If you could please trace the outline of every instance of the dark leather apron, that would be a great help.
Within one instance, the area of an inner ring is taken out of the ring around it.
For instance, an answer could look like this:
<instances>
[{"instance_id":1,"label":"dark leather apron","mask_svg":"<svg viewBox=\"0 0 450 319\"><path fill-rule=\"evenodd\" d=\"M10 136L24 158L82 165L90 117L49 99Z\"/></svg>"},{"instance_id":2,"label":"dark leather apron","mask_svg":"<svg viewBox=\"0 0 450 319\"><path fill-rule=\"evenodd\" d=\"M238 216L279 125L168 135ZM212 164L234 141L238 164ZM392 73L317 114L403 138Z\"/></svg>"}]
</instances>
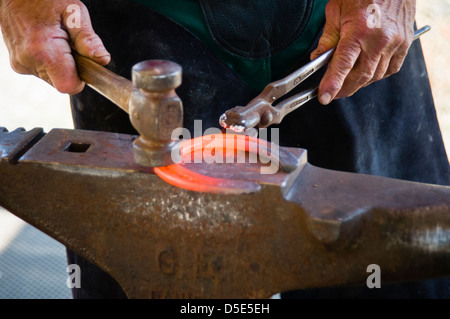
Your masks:
<instances>
[{"instance_id":1,"label":"dark leather apron","mask_svg":"<svg viewBox=\"0 0 450 319\"><path fill-rule=\"evenodd\" d=\"M284 0L281 6L279 0L256 1L252 0L233 0L229 1L213 0L199 0L211 34L214 40L228 52L248 58L265 58L280 52L286 48L301 36L308 22L312 12L314 0Z\"/></svg>"}]
</instances>

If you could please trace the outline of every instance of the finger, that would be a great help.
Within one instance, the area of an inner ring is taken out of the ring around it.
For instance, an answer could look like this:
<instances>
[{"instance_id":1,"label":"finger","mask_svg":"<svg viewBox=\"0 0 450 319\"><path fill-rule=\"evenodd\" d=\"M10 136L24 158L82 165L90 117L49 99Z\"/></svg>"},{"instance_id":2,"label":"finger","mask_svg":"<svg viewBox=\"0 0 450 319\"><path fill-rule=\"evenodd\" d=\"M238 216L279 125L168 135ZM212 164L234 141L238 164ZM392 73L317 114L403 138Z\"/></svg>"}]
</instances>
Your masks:
<instances>
[{"instance_id":1,"label":"finger","mask_svg":"<svg viewBox=\"0 0 450 319\"><path fill-rule=\"evenodd\" d=\"M11 68L17 73L22 74L33 74L28 67L27 67L22 63L19 60L19 55L16 49L16 47L11 45L8 39L9 38L4 37L3 39L9 53L9 59Z\"/></svg>"},{"instance_id":2,"label":"finger","mask_svg":"<svg viewBox=\"0 0 450 319\"><path fill-rule=\"evenodd\" d=\"M46 82L52 86L53 86L53 84L45 69L36 69L34 73L35 73L35 75Z\"/></svg>"},{"instance_id":3,"label":"finger","mask_svg":"<svg viewBox=\"0 0 450 319\"><path fill-rule=\"evenodd\" d=\"M82 91L85 85L79 78L76 69L76 65L71 53L65 53L59 60L60 65L52 64L48 65L46 69L50 82L58 91L62 93L66 93L70 95L76 94ZM75 70L72 72L67 72L67 70Z\"/></svg>"},{"instance_id":4,"label":"finger","mask_svg":"<svg viewBox=\"0 0 450 319\"><path fill-rule=\"evenodd\" d=\"M358 44L354 41L342 39L339 43L323 77L319 86L319 102L324 105L328 104L334 99L341 89L345 80L355 64L361 52L361 49Z\"/></svg>"},{"instance_id":5,"label":"finger","mask_svg":"<svg viewBox=\"0 0 450 319\"><path fill-rule=\"evenodd\" d=\"M370 81L365 85L363 86L367 86L373 83L381 80L385 78L386 76L387 71L389 67L391 59L391 56L387 57L384 55L383 55L380 60L377 68L373 77L371 81Z\"/></svg>"},{"instance_id":6,"label":"finger","mask_svg":"<svg viewBox=\"0 0 450 319\"><path fill-rule=\"evenodd\" d=\"M33 72L31 72L29 68L28 68L24 65L18 61L18 60L15 56L11 55L10 60L10 65L13 70L17 73L22 74L33 74Z\"/></svg>"},{"instance_id":7,"label":"finger","mask_svg":"<svg viewBox=\"0 0 450 319\"><path fill-rule=\"evenodd\" d=\"M362 87L368 84L374 77L381 60L381 56L372 56L366 53L362 53L359 57L357 61L345 80L340 91L335 97L340 98L347 97L352 95Z\"/></svg>"},{"instance_id":8,"label":"finger","mask_svg":"<svg viewBox=\"0 0 450 319\"><path fill-rule=\"evenodd\" d=\"M329 23L328 22L325 26L324 31L319 41L317 48L311 53L310 57L311 61L315 59L325 52L332 48L336 47L336 46L339 41L339 30Z\"/></svg>"},{"instance_id":9,"label":"finger","mask_svg":"<svg viewBox=\"0 0 450 319\"><path fill-rule=\"evenodd\" d=\"M324 28L323 33L320 39L317 47L310 55L310 59L313 60L325 52L332 48L336 47L337 43L339 42L340 36L339 21L337 21L338 13L337 15L336 9L338 10L340 9L333 6L333 2L329 2L326 8L326 22Z\"/></svg>"},{"instance_id":10,"label":"finger","mask_svg":"<svg viewBox=\"0 0 450 319\"><path fill-rule=\"evenodd\" d=\"M394 74L399 72L401 68L406 57L410 47L413 41L414 35L414 29L412 25L410 29L405 30L405 35L397 40L397 45L393 51L394 52L389 62L389 65L386 72L385 77L388 77Z\"/></svg>"},{"instance_id":11,"label":"finger","mask_svg":"<svg viewBox=\"0 0 450 319\"><path fill-rule=\"evenodd\" d=\"M390 60L388 68L386 72L385 77L388 77L399 72L403 64L405 59L408 52L408 49L402 48L394 54L391 60Z\"/></svg>"},{"instance_id":12,"label":"finger","mask_svg":"<svg viewBox=\"0 0 450 319\"><path fill-rule=\"evenodd\" d=\"M359 74L363 73L363 77L352 77L352 80L355 81L355 87L339 93L338 96L341 97L351 96L356 92L355 88L358 89L362 87L365 87L373 83L381 80L385 78L392 58L396 53L398 51L401 44L399 37L391 36L385 32L380 39L380 40L371 44L368 49L364 50L368 54L374 55L376 60L375 62L376 68L370 80L365 83L363 83L366 79L364 76L364 70L361 71L355 70ZM368 70L373 71L370 66L371 60L367 58L365 62L361 60L360 65L366 68L366 72ZM380 56L378 59L376 55L378 51ZM362 86L358 88L356 84L362 84Z\"/></svg>"},{"instance_id":13,"label":"finger","mask_svg":"<svg viewBox=\"0 0 450 319\"><path fill-rule=\"evenodd\" d=\"M77 6L74 7L70 6L64 11L63 18L63 23L68 32L73 46L76 51L82 55L90 58L100 64L105 65L110 62L110 54L104 46L99 36L93 30L88 10L84 5Z\"/></svg>"},{"instance_id":14,"label":"finger","mask_svg":"<svg viewBox=\"0 0 450 319\"><path fill-rule=\"evenodd\" d=\"M17 52L14 56L14 68L26 74L32 74L42 79L56 88L59 92L64 93L72 94L80 92L84 86L83 82L79 79L78 74L72 54L72 50L67 40L67 33L59 28L46 28L37 30L26 43L25 48Z\"/></svg>"},{"instance_id":15,"label":"finger","mask_svg":"<svg viewBox=\"0 0 450 319\"><path fill-rule=\"evenodd\" d=\"M74 94L79 93L84 88L84 84L78 76L75 61L72 55L72 53L69 43L64 39L53 39L52 46L53 44L52 50L47 51L45 55L41 55L36 62L36 72L38 76L52 85L61 93Z\"/></svg>"}]
</instances>

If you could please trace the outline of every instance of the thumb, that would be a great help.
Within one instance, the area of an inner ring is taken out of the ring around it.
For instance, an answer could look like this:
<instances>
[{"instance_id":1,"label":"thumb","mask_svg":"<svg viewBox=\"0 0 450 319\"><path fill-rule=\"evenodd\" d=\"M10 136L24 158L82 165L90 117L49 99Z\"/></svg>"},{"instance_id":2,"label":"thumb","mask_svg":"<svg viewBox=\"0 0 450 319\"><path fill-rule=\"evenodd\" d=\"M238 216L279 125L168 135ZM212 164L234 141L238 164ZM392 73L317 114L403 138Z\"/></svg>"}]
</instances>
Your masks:
<instances>
[{"instance_id":1,"label":"thumb","mask_svg":"<svg viewBox=\"0 0 450 319\"><path fill-rule=\"evenodd\" d=\"M111 58L109 53L104 46L99 36L93 30L88 10L82 3L78 4L72 4L67 6L63 14L63 24L68 32L71 40L72 46L78 53L91 59L102 65L105 65L109 63Z\"/></svg>"},{"instance_id":2,"label":"thumb","mask_svg":"<svg viewBox=\"0 0 450 319\"><path fill-rule=\"evenodd\" d=\"M331 49L336 47L340 39L340 30L339 26L338 15L334 14L328 14L329 9L328 8L329 4L327 7L326 22L324 28L323 33L320 39L317 47L310 55L310 59L313 60L322 54Z\"/></svg>"}]
</instances>

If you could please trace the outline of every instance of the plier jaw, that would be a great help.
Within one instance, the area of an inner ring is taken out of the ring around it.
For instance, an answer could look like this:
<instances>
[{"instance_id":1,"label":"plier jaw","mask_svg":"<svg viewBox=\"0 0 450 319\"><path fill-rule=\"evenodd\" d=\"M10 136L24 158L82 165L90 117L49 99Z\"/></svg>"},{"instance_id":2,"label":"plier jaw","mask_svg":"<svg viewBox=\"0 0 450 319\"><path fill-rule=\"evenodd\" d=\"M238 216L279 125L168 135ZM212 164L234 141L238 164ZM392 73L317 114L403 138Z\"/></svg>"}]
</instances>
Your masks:
<instances>
[{"instance_id":1,"label":"plier jaw","mask_svg":"<svg viewBox=\"0 0 450 319\"><path fill-rule=\"evenodd\" d=\"M331 49L319 57L282 79L268 84L262 92L245 106L237 106L225 112L219 119L220 124L223 128L230 129L237 132L244 132L253 127L265 128L273 124L279 124L286 115L317 96L318 86L309 89L280 102L275 106L271 105L276 101L290 92L317 71L329 62L335 49Z\"/></svg>"}]
</instances>

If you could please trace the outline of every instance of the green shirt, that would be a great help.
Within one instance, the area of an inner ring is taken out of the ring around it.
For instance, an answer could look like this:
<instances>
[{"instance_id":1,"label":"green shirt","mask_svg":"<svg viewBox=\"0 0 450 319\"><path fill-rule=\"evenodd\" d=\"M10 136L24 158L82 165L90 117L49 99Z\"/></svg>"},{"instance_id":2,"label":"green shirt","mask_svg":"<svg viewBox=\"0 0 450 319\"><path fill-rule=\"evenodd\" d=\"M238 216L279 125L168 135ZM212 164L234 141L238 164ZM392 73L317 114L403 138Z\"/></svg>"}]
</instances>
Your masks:
<instances>
[{"instance_id":1,"label":"green shirt","mask_svg":"<svg viewBox=\"0 0 450 319\"><path fill-rule=\"evenodd\" d=\"M226 51L214 41L208 29L200 4L195 0L133 0L149 7L179 23L195 35L219 58L223 61L239 75L244 82L257 90L261 90L269 83L278 79L289 70L296 65L298 57L304 54L312 44L325 22L325 7L328 0L318 0L314 1L312 14L301 37L284 50L279 53L267 58L256 59L246 58L231 54Z\"/></svg>"}]
</instances>

